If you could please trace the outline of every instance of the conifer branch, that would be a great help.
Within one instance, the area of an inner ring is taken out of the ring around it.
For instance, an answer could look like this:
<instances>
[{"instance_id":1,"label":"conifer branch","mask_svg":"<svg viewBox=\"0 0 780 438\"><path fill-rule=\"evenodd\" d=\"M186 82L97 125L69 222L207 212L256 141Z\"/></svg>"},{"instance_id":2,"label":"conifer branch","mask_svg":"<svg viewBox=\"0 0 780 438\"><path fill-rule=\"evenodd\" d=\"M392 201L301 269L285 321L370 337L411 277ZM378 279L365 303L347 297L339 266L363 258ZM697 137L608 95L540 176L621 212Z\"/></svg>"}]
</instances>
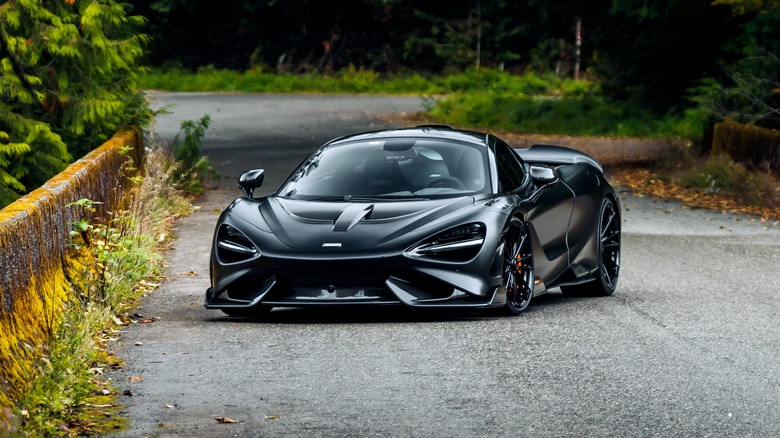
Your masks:
<instances>
[{"instance_id":1,"label":"conifer branch","mask_svg":"<svg viewBox=\"0 0 780 438\"><path fill-rule=\"evenodd\" d=\"M27 91L34 101L38 101L33 85L28 81L22 64L14 55L10 49L8 38L4 25L0 23L0 58L7 57L11 63L13 71L18 78L23 88Z\"/></svg>"}]
</instances>

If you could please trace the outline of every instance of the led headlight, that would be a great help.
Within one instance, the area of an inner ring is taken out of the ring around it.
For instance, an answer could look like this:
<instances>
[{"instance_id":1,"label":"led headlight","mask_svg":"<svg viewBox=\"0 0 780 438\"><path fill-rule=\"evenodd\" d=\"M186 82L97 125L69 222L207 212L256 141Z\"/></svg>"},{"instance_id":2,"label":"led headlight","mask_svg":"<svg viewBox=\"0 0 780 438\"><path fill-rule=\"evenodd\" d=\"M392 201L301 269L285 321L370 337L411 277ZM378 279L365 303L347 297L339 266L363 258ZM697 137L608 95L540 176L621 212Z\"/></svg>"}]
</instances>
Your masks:
<instances>
[{"instance_id":1,"label":"led headlight","mask_svg":"<svg viewBox=\"0 0 780 438\"><path fill-rule=\"evenodd\" d=\"M230 225L224 224L218 229L216 244L216 251L219 258L223 263L235 263L245 261L260 256L261 252L241 231Z\"/></svg>"},{"instance_id":2,"label":"led headlight","mask_svg":"<svg viewBox=\"0 0 780 438\"><path fill-rule=\"evenodd\" d=\"M411 248L406 252L408 256L439 259L450 261L465 261L469 260L477 255L484 241L485 235L485 228L484 224L478 223L471 223L449 229L421 242Z\"/></svg>"}]
</instances>

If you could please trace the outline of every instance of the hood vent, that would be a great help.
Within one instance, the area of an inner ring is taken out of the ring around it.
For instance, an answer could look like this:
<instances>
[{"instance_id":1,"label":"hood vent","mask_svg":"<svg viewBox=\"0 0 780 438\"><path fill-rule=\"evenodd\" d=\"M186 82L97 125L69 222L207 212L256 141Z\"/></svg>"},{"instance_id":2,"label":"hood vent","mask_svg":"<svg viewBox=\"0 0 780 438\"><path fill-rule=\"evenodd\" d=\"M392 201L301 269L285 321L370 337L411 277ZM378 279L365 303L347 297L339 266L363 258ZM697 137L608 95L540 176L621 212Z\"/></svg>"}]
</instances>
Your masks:
<instances>
[{"instance_id":1,"label":"hood vent","mask_svg":"<svg viewBox=\"0 0 780 438\"><path fill-rule=\"evenodd\" d=\"M374 209L374 204L351 204L340 212L338 217L334 222L333 231L348 231L353 227L361 220L368 216Z\"/></svg>"}]
</instances>

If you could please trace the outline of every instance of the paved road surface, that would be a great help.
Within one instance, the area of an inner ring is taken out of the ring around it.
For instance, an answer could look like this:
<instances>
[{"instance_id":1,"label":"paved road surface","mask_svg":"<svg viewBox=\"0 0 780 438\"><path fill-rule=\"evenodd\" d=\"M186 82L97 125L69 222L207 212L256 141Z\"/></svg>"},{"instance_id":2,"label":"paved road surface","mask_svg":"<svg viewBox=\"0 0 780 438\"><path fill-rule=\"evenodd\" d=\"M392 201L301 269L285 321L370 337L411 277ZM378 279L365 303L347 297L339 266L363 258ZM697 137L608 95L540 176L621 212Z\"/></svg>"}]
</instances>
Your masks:
<instances>
[{"instance_id":1,"label":"paved road surface","mask_svg":"<svg viewBox=\"0 0 780 438\"><path fill-rule=\"evenodd\" d=\"M237 321L201 307L207 285L209 240L219 210L240 193L229 180L226 188L209 191L195 213L179 222L177 247L169 254L169 276L161 288L145 299L139 313L160 319L152 324L136 324L124 330L115 350L127 361L124 369L112 375L118 386L133 393L122 398L133 425L123 437L334 436L442 437L593 436L780 436L780 277L776 270L780 255L780 226L732 215L688 210L677 204L622 194L624 213L623 268L618 290L612 297L573 299L556 292L539 298L518 318L487 317L475 312L340 311L274 310L264 322ZM174 114L160 118L159 132L170 137L181 118L197 118L207 111L214 119L203 150L219 162L223 173L233 179L245 167L266 167L269 192L314 147L330 137L384 125L371 116L380 111L414 111L421 105L417 98L304 96L160 94L158 101L177 103ZM223 425L216 417L227 417L240 422Z\"/></svg>"}]
</instances>

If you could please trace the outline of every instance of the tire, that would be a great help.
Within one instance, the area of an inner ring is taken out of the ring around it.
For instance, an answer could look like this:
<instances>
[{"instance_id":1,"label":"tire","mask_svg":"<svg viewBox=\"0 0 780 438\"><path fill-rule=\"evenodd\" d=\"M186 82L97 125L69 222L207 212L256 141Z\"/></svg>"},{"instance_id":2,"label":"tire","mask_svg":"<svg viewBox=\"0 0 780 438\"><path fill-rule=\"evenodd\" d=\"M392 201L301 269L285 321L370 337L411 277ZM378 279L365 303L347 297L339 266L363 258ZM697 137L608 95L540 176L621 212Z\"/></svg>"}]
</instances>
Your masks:
<instances>
[{"instance_id":1,"label":"tire","mask_svg":"<svg viewBox=\"0 0 780 438\"><path fill-rule=\"evenodd\" d=\"M613 200L605 196L602 202L599 217L598 233L599 245L598 255L599 259L597 275L593 280L580 284L561 287L562 292L567 295L576 296L607 296L612 295L616 288L620 269L621 237L621 230L620 215Z\"/></svg>"},{"instance_id":2,"label":"tire","mask_svg":"<svg viewBox=\"0 0 780 438\"><path fill-rule=\"evenodd\" d=\"M240 308L228 309L226 308L220 309L222 312L231 317L252 318L259 318L269 313L272 307L264 306L256 308Z\"/></svg>"},{"instance_id":3,"label":"tire","mask_svg":"<svg viewBox=\"0 0 780 438\"><path fill-rule=\"evenodd\" d=\"M525 311L533 297L534 279L533 249L530 234L526 225L517 219L512 219L501 241L503 247L502 276L501 291L506 297L506 302L502 310L503 315L516 316Z\"/></svg>"}]
</instances>

